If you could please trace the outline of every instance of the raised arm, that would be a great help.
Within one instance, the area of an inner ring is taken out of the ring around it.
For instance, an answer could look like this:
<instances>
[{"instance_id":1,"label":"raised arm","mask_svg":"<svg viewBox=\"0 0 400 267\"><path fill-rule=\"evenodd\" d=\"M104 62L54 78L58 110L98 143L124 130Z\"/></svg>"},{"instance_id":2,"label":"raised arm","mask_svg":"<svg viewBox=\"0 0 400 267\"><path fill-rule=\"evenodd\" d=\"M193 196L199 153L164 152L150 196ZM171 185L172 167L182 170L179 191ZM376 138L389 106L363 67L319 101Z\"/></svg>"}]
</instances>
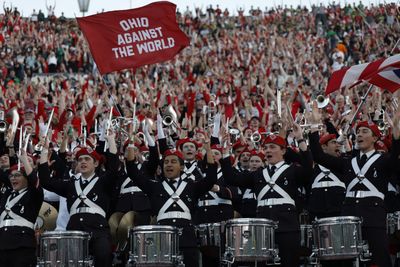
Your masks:
<instances>
[{"instance_id":1,"label":"raised arm","mask_svg":"<svg viewBox=\"0 0 400 267\"><path fill-rule=\"evenodd\" d=\"M196 190L195 188L195 193L197 197L199 197L209 191L213 186L213 185L217 183L217 164L215 163L210 144L210 140L207 133L206 132L206 137L203 143L206 150L206 156L207 160L206 171L205 170L206 175L204 179L201 179L195 182Z\"/></svg>"}]
</instances>

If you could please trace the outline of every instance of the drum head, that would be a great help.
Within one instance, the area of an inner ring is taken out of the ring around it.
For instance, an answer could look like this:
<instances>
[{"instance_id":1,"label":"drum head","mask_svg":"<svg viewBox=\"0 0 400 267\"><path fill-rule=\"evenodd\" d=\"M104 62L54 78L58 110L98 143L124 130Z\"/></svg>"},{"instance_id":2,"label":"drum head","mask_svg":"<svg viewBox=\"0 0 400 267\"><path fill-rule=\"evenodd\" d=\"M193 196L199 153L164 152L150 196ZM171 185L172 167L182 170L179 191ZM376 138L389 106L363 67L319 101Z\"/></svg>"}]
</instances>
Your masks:
<instances>
[{"instance_id":1,"label":"drum head","mask_svg":"<svg viewBox=\"0 0 400 267\"><path fill-rule=\"evenodd\" d=\"M318 219L313 223L316 224L320 224L318 225L325 224L330 224L328 225L339 223L339 224L344 223L361 223L361 219L359 217L351 216L340 216L336 217L330 217L319 219Z\"/></svg>"},{"instance_id":2,"label":"drum head","mask_svg":"<svg viewBox=\"0 0 400 267\"><path fill-rule=\"evenodd\" d=\"M173 226L159 225L141 225L143 226L138 226L131 229L132 232L149 232L154 231L171 232L177 232L177 228Z\"/></svg>"},{"instance_id":3,"label":"drum head","mask_svg":"<svg viewBox=\"0 0 400 267\"><path fill-rule=\"evenodd\" d=\"M49 232L45 232L40 236L43 238L49 237L53 238L57 238L74 237L82 237L87 238L89 237L89 233L88 232L80 231L47 231Z\"/></svg>"},{"instance_id":4,"label":"drum head","mask_svg":"<svg viewBox=\"0 0 400 267\"><path fill-rule=\"evenodd\" d=\"M53 231L56 227L56 222L58 214L57 210L51 205L46 202L43 202L38 215L35 225L35 229L37 229L41 232L48 231Z\"/></svg>"},{"instance_id":5,"label":"drum head","mask_svg":"<svg viewBox=\"0 0 400 267\"><path fill-rule=\"evenodd\" d=\"M277 224L273 221L268 219L260 218L235 218L237 219L232 219L227 221L227 224L236 225L250 225L248 224L255 225L273 225Z\"/></svg>"}]
</instances>

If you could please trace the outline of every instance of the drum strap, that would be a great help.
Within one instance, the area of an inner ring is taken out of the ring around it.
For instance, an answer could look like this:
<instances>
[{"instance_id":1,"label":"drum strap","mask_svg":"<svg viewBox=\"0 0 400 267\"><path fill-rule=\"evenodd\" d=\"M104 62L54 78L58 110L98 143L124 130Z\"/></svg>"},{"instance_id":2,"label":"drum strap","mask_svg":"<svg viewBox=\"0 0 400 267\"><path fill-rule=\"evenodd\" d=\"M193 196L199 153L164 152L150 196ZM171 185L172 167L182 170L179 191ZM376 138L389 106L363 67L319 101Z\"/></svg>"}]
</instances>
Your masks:
<instances>
[{"instance_id":1,"label":"drum strap","mask_svg":"<svg viewBox=\"0 0 400 267\"><path fill-rule=\"evenodd\" d=\"M158 215L157 216L157 221L159 222L160 220L167 219L184 219L191 220L191 214L189 209L185 203L180 198L181 193L183 192L187 184L187 182L186 181L182 181L175 192L171 188L166 181L163 181L162 184L165 190L170 196L170 197L164 204L159 211ZM168 208L170 208L172 204L174 204L175 203L184 211L174 211L166 212Z\"/></svg>"},{"instance_id":2,"label":"drum strap","mask_svg":"<svg viewBox=\"0 0 400 267\"><path fill-rule=\"evenodd\" d=\"M242 199L256 199L255 196L255 194L253 193L251 189L246 189L242 197Z\"/></svg>"},{"instance_id":3,"label":"drum strap","mask_svg":"<svg viewBox=\"0 0 400 267\"><path fill-rule=\"evenodd\" d=\"M371 156L362 168L361 171L357 163L357 159L355 156L352 160L352 167L357 176L350 183L347 188L346 197L357 198L376 197L384 199L384 194L378 191L378 189L364 176L368 171L372 165L381 155L376 153L375 155ZM361 183L367 187L370 191L350 191L359 183Z\"/></svg>"},{"instance_id":4,"label":"drum strap","mask_svg":"<svg viewBox=\"0 0 400 267\"><path fill-rule=\"evenodd\" d=\"M196 169L201 173L201 172L197 166L197 162L195 161L194 160L192 164L189 169L188 167L187 169L186 164L183 171L184 172L181 176L181 179L184 180L188 178L193 180L194 181L197 179L193 173Z\"/></svg>"},{"instance_id":5,"label":"drum strap","mask_svg":"<svg viewBox=\"0 0 400 267\"><path fill-rule=\"evenodd\" d=\"M217 193L210 191L208 191L208 194L214 199L199 200L198 202L198 206L202 207L203 206L217 206L220 204L232 205L232 201L229 199L224 199L219 197ZM221 168L218 168L217 173L217 179L218 179L222 178L223 174Z\"/></svg>"},{"instance_id":6,"label":"drum strap","mask_svg":"<svg viewBox=\"0 0 400 267\"><path fill-rule=\"evenodd\" d=\"M393 184L389 182L388 185L388 190L389 192L393 192L397 194L397 190L393 185Z\"/></svg>"},{"instance_id":7,"label":"drum strap","mask_svg":"<svg viewBox=\"0 0 400 267\"><path fill-rule=\"evenodd\" d=\"M106 218L106 214L104 210L98 205L91 200L87 198L87 196L93 188L99 178L97 177L92 179L86 187L82 191L80 184L80 178L79 180L75 180L75 189L78 197L72 205L70 209L70 216L71 216L78 213L87 213L98 214ZM80 204L83 203L87 206L89 207L86 208L78 208L79 204Z\"/></svg>"},{"instance_id":8,"label":"drum strap","mask_svg":"<svg viewBox=\"0 0 400 267\"><path fill-rule=\"evenodd\" d=\"M278 185L276 183L277 180L280 176L289 166L288 164L284 164L276 170L276 171L271 178L269 174L267 168L264 168L263 173L264 178L267 183L262 189L258 195L257 200L257 206L266 206L273 205L290 204L295 205L295 201L291 198L289 194ZM270 198L263 200L262 199L266 194L268 191L272 190L272 189L276 191L280 196L281 194L281 198Z\"/></svg>"},{"instance_id":9,"label":"drum strap","mask_svg":"<svg viewBox=\"0 0 400 267\"><path fill-rule=\"evenodd\" d=\"M344 183L340 181L340 179L328 169L320 165L318 165L321 171L314 180L313 185L312 183L312 188L317 188L336 187L334 186L339 187L346 188ZM331 181L322 181L320 180L327 177L331 179Z\"/></svg>"},{"instance_id":10,"label":"drum strap","mask_svg":"<svg viewBox=\"0 0 400 267\"><path fill-rule=\"evenodd\" d=\"M7 227L17 226L22 227L27 227L33 229L35 224L22 217L18 215L11 210L20 199L25 195L27 191L25 189L25 191L21 193L17 196L14 198L10 200L11 196L11 194L7 199L7 201L5 206L5 210L1 213L0 218L0 228ZM6 218L6 216L8 217L10 218Z\"/></svg>"},{"instance_id":11,"label":"drum strap","mask_svg":"<svg viewBox=\"0 0 400 267\"><path fill-rule=\"evenodd\" d=\"M126 194L128 193L143 192L136 186L125 187L129 184L130 181L131 183L131 180L128 176L124 181L122 185L121 184L120 194Z\"/></svg>"}]
</instances>

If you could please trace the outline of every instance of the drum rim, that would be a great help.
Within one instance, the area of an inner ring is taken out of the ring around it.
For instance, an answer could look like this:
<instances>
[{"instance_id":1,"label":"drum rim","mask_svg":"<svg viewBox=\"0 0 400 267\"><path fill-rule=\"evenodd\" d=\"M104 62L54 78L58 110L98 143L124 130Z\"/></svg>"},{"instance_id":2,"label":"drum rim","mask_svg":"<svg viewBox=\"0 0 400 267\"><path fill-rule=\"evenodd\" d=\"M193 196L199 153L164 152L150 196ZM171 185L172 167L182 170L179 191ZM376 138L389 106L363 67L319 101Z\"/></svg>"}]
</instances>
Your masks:
<instances>
[{"instance_id":1,"label":"drum rim","mask_svg":"<svg viewBox=\"0 0 400 267\"><path fill-rule=\"evenodd\" d=\"M196 225L196 227L202 227L215 226L219 226L220 228L221 224L220 222L216 222L214 223L204 223Z\"/></svg>"},{"instance_id":2,"label":"drum rim","mask_svg":"<svg viewBox=\"0 0 400 267\"><path fill-rule=\"evenodd\" d=\"M158 230L165 231L174 231L172 232L178 231L178 228L174 226L162 225L139 225L141 226L136 226L132 228L130 228L130 231L134 232L145 231L154 231Z\"/></svg>"},{"instance_id":3,"label":"drum rim","mask_svg":"<svg viewBox=\"0 0 400 267\"><path fill-rule=\"evenodd\" d=\"M312 223L315 224L324 224L332 222L333 223L338 223L346 221L359 222L361 222L362 221L360 217L352 216L337 216L335 217L329 217L317 219Z\"/></svg>"},{"instance_id":4,"label":"drum rim","mask_svg":"<svg viewBox=\"0 0 400 267\"><path fill-rule=\"evenodd\" d=\"M41 236L44 237L54 237L77 236L81 236L79 237L85 236L89 236L90 234L90 233L83 231L66 231L58 230L56 231L47 231L42 233Z\"/></svg>"},{"instance_id":5,"label":"drum rim","mask_svg":"<svg viewBox=\"0 0 400 267\"><path fill-rule=\"evenodd\" d=\"M263 218L234 218L229 220L225 223L230 224L251 224L255 225L256 224L275 225L278 223L274 221L269 219Z\"/></svg>"}]
</instances>

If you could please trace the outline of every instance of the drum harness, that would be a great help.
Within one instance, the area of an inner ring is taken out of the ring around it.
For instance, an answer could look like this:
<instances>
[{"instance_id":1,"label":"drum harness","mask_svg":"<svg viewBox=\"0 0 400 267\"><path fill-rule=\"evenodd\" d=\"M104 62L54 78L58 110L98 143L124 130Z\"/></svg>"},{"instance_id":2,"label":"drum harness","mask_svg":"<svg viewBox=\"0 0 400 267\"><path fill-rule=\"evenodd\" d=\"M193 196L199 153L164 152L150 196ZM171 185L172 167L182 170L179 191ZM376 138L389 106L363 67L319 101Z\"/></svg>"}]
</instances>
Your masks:
<instances>
[{"instance_id":1,"label":"drum harness","mask_svg":"<svg viewBox=\"0 0 400 267\"><path fill-rule=\"evenodd\" d=\"M191 220L191 214L189 209L185 203L184 203L180 197L180 196L186 187L187 183L186 181L182 180L175 192L166 181L163 181L162 184L163 187L170 197L164 204L159 211L158 215L157 216L157 221L159 221L165 219L184 219ZM174 211L166 212L169 207L175 203L184 211Z\"/></svg>"},{"instance_id":2,"label":"drum harness","mask_svg":"<svg viewBox=\"0 0 400 267\"><path fill-rule=\"evenodd\" d=\"M328 169L320 165L318 165L321 171L317 176L314 181L312 185L312 188L321 188L332 187L336 186L339 187L346 188L344 183L340 181L340 179L333 173ZM333 181L320 181L325 178L329 178Z\"/></svg>"},{"instance_id":3,"label":"drum harness","mask_svg":"<svg viewBox=\"0 0 400 267\"><path fill-rule=\"evenodd\" d=\"M267 183L262 189L259 194L257 198L257 206L268 206L286 204L290 204L295 206L295 201L291 198L289 194L278 185L275 183L276 181L280 176L289 166L288 164L283 163L276 171L271 178L266 167L263 171L263 176L265 180ZM281 198L270 198L262 200L262 199L266 194L266 193L271 190L275 190L280 196L281 194Z\"/></svg>"},{"instance_id":4,"label":"drum harness","mask_svg":"<svg viewBox=\"0 0 400 267\"><path fill-rule=\"evenodd\" d=\"M70 216L71 216L78 213L85 213L98 214L106 218L106 214L104 210L99 206L91 200L87 198L87 196L93 188L94 186L97 182L99 178L99 177L92 178L89 182L89 184L82 190L81 186L80 185L80 180L82 179L79 175L79 174L74 177L79 177L79 179L75 179L74 186L75 184L75 190L78 196L79 197L75 200L70 209ZM78 207L81 203L85 204L88 207Z\"/></svg>"},{"instance_id":5,"label":"drum harness","mask_svg":"<svg viewBox=\"0 0 400 267\"><path fill-rule=\"evenodd\" d=\"M141 192L143 191L138 187L136 186L132 186L126 187L131 181L132 181L130 177L127 177L122 184L120 190L120 194L134 193ZM137 166L137 169L140 170L142 166L143 165L139 163ZM126 166L125 168L125 173L127 173Z\"/></svg>"},{"instance_id":6,"label":"drum harness","mask_svg":"<svg viewBox=\"0 0 400 267\"><path fill-rule=\"evenodd\" d=\"M218 196L217 193L210 191L208 191L208 194L214 199L199 200L198 205L199 207L208 206L216 206L220 204L232 205L232 201L228 199L223 199ZM217 173L217 180L219 180L223 175L221 168L218 168Z\"/></svg>"},{"instance_id":7,"label":"drum harness","mask_svg":"<svg viewBox=\"0 0 400 267\"><path fill-rule=\"evenodd\" d=\"M184 180L188 178L193 180L194 181L197 179L193 173L193 172L197 167L197 162L195 161L191 161L193 162L185 162L185 164L183 172L184 172L181 177L182 180ZM188 168L187 168L186 164L189 163L192 165ZM202 174L202 173L199 169L200 174Z\"/></svg>"},{"instance_id":8,"label":"drum harness","mask_svg":"<svg viewBox=\"0 0 400 267\"><path fill-rule=\"evenodd\" d=\"M25 187L17 196L12 199L11 198L11 194L8 196L7 201L5 206L5 210L1 213L0 218L0 228L16 226L22 227L26 227L32 229L34 229L34 223L30 222L30 221L23 217L18 215L11 210L20 199L27 193L27 189ZM21 213L23 213L22 208L23 210L23 206L21 209ZM5 218L8 217L10 218Z\"/></svg>"},{"instance_id":9,"label":"drum harness","mask_svg":"<svg viewBox=\"0 0 400 267\"><path fill-rule=\"evenodd\" d=\"M360 169L357 162L357 158L355 156L352 160L352 167L357 176L357 177L353 179L350 183L347 188L346 197L356 198L377 197L382 199L383 201L384 197L384 194L378 191L378 190L365 176L371 166L381 155L380 154L376 154L372 156L371 156L362 168L360 171ZM369 190L370 191L349 191L354 188L353 187L357 185L359 183L360 183L366 186Z\"/></svg>"}]
</instances>

